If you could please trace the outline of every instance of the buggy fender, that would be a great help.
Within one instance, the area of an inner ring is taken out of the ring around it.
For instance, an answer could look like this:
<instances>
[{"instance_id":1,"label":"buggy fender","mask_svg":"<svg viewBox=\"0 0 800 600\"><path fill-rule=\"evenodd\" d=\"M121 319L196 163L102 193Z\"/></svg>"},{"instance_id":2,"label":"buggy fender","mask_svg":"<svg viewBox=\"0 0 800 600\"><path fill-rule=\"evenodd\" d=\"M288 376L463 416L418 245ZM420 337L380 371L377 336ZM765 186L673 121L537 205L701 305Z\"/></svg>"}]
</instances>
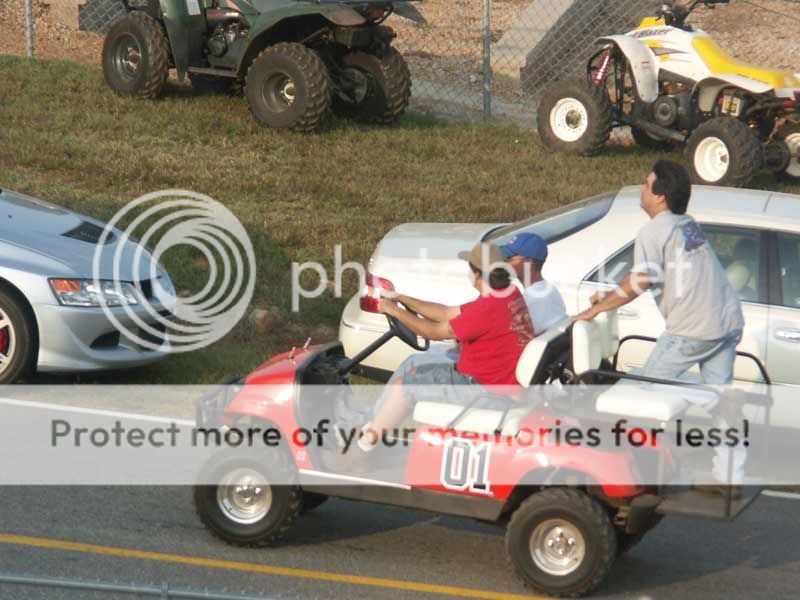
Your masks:
<instances>
[{"instance_id":1,"label":"buggy fender","mask_svg":"<svg viewBox=\"0 0 800 600\"><path fill-rule=\"evenodd\" d=\"M659 91L657 66L654 54L647 46L638 40L628 35L612 35L597 39L596 42L615 45L625 56L630 65L637 92L643 102L652 103L657 99Z\"/></svg>"},{"instance_id":2,"label":"buggy fender","mask_svg":"<svg viewBox=\"0 0 800 600\"><path fill-rule=\"evenodd\" d=\"M695 87L695 94L698 100L698 106L701 111L705 112L709 112L713 109L714 103L720 92L724 88L733 86L755 94L763 94L773 90L771 85L746 77L738 75L716 75L712 77L699 81Z\"/></svg>"}]
</instances>

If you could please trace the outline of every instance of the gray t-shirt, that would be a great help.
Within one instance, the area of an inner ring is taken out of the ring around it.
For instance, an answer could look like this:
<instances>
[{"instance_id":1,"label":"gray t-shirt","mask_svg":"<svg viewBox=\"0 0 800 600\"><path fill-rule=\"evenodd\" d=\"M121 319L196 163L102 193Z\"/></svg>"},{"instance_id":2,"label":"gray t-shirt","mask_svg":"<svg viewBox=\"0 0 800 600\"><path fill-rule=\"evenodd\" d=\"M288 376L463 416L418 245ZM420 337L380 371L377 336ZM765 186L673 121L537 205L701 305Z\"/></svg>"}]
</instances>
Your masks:
<instances>
[{"instance_id":1,"label":"gray t-shirt","mask_svg":"<svg viewBox=\"0 0 800 600\"><path fill-rule=\"evenodd\" d=\"M689 215L678 215L666 211L660 213L639 231L635 241L633 271L647 273L651 280L651 289L659 309L665 319L667 333L699 340L717 340L736 330L743 330L744 322L739 297L730 284L720 263L698 224Z\"/></svg>"}]
</instances>

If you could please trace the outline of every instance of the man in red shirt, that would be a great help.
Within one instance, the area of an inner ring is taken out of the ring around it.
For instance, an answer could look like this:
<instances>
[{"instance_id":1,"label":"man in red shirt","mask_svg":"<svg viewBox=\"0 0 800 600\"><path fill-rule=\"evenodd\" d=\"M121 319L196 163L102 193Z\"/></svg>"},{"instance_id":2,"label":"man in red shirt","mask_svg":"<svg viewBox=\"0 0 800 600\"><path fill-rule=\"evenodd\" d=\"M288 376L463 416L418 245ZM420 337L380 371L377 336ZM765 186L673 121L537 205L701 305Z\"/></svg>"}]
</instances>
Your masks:
<instances>
[{"instance_id":1,"label":"man in red shirt","mask_svg":"<svg viewBox=\"0 0 800 600\"><path fill-rule=\"evenodd\" d=\"M533 327L524 297L513 284L501 250L495 245L483 243L477 245L469 252L461 252L458 256L468 262L473 285L481 295L477 300L458 306L451 307L402 295L380 299L380 311L394 317L418 335L429 340L457 340L461 347L457 364L447 360L431 363L424 354L411 356L402 364L389 382L383 395L376 405L372 421L364 426L359 444L362 450L368 451L376 445L382 432L399 426L426 391L435 395L431 400L469 405L479 396L517 392L519 388L515 374L517 362L527 344L533 337ZM496 400L488 399L479 405L484 408L503 408Z\"/></svg>"}]
</instances>

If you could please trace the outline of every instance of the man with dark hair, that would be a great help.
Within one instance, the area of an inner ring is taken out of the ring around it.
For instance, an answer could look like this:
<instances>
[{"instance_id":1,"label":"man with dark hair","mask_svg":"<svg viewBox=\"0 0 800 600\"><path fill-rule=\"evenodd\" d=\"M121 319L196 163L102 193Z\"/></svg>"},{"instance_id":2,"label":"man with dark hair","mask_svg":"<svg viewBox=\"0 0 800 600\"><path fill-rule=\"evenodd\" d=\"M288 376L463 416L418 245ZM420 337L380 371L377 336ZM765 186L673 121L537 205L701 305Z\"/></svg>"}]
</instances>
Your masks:
<instances>
[{"instance_id":1,"label":"man with dark hair","mask_svg":"<svg viewBox=\"0 0 800 600\"><path fill-rule=\"evenodd\" d=\"M575 320L590 320L602 312L618 308L634 300L647 290L651 290L665 321L666 326L644 368L644 375L661 379L675 380L695 364L699 365L704 383L712 385L731 385L736 348L742 336L744 320L738 295L730 284L718 259L699 226L691 216L685 214L691 191L688 174L683 166L669 161L657 161L642 188L641 206L652 220L639 231L635 241L633 266L630 273L613 292L594 294L590 308L576 316ZM716 483L705 487L705 491L728 491L719 484L725 482L730 449L720 446L716 450L713 473ZM746 452L741 445L734 450L732 483L739 484L743 480ZM721 401L704 406L714 414L715 426L731 427L720 414L727 410Z\"/></svg>"},{"instance_id":2,"label":"man with dark hair","mask_svg":"<svg viewBox=\"0 0 800 600\"><path fill-rule=\"evenodd\" d=\"M651 191L656 195L664 196L668 208L673 214L682 215L686 213L691 193L691 185L688 171L681 164L666 160L658 160L651 171L655 177Z\"/></svg>"},{"instance_id":3,"label":"man with dark hair","mask_svg":"<svg viewBox=\"0 0 800 600\"><path fill-rule=\"evenodd\" d=\"M380 298L380 311L395 318L419 336L432 340L455 340L461 345L457 363L435 354L433 363L425 353L410 356L395 372L372 413L371 421L363 426L358 447L365 451L371 450L377 443L381 434L401 423L420 399L432 393L431 400L467 405L482 397L487 400L477 406L485 408L506 408L496 404L487 388L498 394L517 392L519 388L515 373L518 360L533 335L533 328L524 298L514 286L501 250L493 244L479 243L470 252L461 252L458 257L468 262L472 284L479 293L477 300L458 306L447 306L402 295ZM351 423L339 423L346 429Z\"/></svg>"}]
</instances>

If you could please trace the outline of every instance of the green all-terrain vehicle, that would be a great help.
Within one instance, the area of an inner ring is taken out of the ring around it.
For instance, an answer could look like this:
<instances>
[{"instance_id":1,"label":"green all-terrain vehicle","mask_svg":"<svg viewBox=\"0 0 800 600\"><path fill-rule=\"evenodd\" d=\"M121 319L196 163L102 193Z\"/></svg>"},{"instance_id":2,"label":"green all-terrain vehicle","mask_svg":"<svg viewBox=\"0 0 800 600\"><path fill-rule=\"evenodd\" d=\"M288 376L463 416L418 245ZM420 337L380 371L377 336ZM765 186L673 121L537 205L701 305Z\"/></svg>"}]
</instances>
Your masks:
<instances>
[{"instance_id":1,"label":"green all-terrain vehicle","mask_svg":"<svg viewBox=\"0 0 800 600\"><path fill-rule=\"evenodd\" d=\"M411 95L410 72L401 54L391 46L395 31L382 24L393 12L424 24L420 11L406 1L340 0L122 0L128 14L112 26L104 41L103 64L106 82L117 94L155 99L161 93L171 68L175 68L181 80L188 74L193 86L221 90L242 86L253 116L263 125L309 132L318 128L329 110L386 124L396 121L404 113Z\"/></svg>"}]
</instances>

